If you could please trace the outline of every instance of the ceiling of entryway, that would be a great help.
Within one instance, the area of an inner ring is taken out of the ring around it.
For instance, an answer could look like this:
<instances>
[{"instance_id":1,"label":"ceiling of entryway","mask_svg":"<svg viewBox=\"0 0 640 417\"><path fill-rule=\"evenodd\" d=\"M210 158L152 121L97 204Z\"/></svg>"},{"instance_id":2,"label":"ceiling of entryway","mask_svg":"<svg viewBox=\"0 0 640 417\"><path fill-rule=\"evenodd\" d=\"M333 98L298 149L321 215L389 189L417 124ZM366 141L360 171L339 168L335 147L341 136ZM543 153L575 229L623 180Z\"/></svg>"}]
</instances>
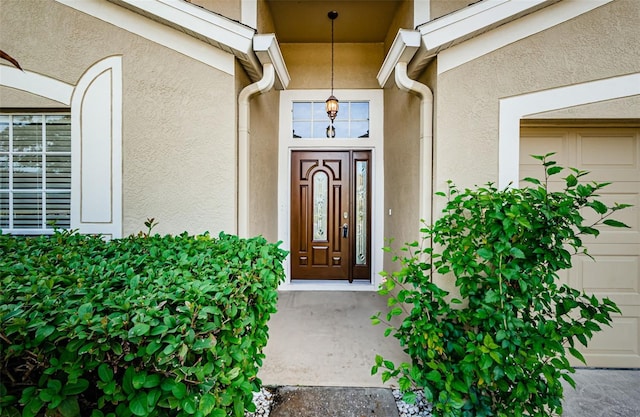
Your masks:
<instances>
[{"instance_id":1,"label":"ceiling of entryway","mask_svg":"<svg viewBox=\"0 0 640 417\"><path fill-rule=\"evenodd\" d=\"M341 1L333 0L267 0L275 25L277 39L282 43L325 43L331 41L331 21L326 14L333 9L340 14L334 23L334 37L336 43L370 43L383 42L397 10L404 0L345 0Z\"/></svg>"}]
</instances>

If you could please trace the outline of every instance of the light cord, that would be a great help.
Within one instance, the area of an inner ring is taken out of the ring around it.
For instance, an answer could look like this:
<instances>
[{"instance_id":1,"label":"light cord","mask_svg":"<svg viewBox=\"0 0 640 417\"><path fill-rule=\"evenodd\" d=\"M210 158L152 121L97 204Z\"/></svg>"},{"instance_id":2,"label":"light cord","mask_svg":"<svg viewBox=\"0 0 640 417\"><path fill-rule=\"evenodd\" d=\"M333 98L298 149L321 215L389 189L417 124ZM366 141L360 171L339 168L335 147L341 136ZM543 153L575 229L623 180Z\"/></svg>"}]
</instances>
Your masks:
<instances>
[{"instance_id":1,"label":"light cord","mask_svg":"<svg viewBox=\"0 0 640 417\"><path fill-rule=\"evenodd\" d=\"M331 19L331 94L333 97L334 87L334 20L336 19Z\"/></svg>"}]
</instances>

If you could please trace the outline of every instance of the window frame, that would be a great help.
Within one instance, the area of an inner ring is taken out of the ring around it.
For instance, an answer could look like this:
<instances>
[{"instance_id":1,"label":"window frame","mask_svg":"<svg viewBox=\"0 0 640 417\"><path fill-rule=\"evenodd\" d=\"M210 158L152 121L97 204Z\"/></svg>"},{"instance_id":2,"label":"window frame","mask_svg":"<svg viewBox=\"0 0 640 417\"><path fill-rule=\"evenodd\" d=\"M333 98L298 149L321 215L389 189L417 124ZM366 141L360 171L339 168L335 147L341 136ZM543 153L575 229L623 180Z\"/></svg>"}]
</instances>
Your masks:
<instances>
[{"instance_id":1,"label":"window frame","mask_svg":"<svg viewBox=\"0 0 640 417\"><path fill-rule=\"evenodd\" d=\"M0 86L11 88L57 102L60 107L46 108L50 112L58 108L71 109L72 155L71 229L84 234L102 235L105 239L119 238L123 236L123 101L123 80L122 55L112 55L99 60L88 67L80 70L82 74L75 84L68 84L48 75L0 65ZM0 108L2 112L33 110L35 107L19 106L20 100L13 105ZM91 170L83 170L82 166L92 166Z\"/></svg>"},{"instance_id":2,"label":"window frame","mask_svg":"<svg viewBox=\"0 0 640 417\"><path fill-rule=\"evenodd\" d=\"M359 90L335 90L334 93L339 100L346 102L369 101L369 138L359 138L297 138L293 138L293 102L304 102L325 101L329 94L329 90L285 90L280 93L280 101L279 106L280 112L279 121L280 129L279 140L280 146L295 148L301 147L325 148L355 148L370 149L382 143L384 133L383 116L383 97L382 90L372 89L363 89Z\"/></svg>"},{"instance_id":3,"label":"window frame","mask_svg":"<svg viewBox=\"0 0 640 417\"><path fill-rule=\"evenodd\" d=\"M291 101L292 129L292 138L296 140L335 140L340 139L357 141L369 137L371 128L371 99L341 100L339 110L337 117L333 122L329 120L325 110L325 100L295 100ZM353 116L354 112L352 108L354 104L366 104L367 110L367 118L357 118ZM296 119L296 104L309 104L309 117ZM352 132L356 123L366 123L367 126L366 135L352 136ZM311 136L303 136L297 135L295 129L296 123L306 125L311 133ZM330 137L323 135L314 134L318 124L324 127L320 129L324 134L325 128L327 132L330 126L334 127L335 136ZM347 136L342 136L339 135L342 126L346 126ZM320 118L316 119L317 108L321 108L320 114Z\"/></svg>"},{"instance_id":4,"label":"window frame","mask_svg":"<svg viewBox=\"0 0 640 417\"><path fill-rule=\"evenodd\" d=\"M7 180L8 188L1 188L0 193L8 195L7 204L8 218L7 227L0 227L0 231L5 234L20 235L44 235L53 234L56 228L67 230L71 229L72 160L72 118L70 109L12 109L8 111L0 111L0 116L7 116L9 125L8 150L0 150L0 155L7 155ZM22 116L35 116L40 117L40 134L41 148L36 151L15 151L14 125L13 118ZM14 157L19 156L28 156L35 155L41 158L39 183L41 187L30 189L15 188L14 167ZM28 193L39 194L41 200L38 217L39 227L15 227L14 210L16 189L18 194L24 194ZM47 119L51 116L68 116L68 130L69 142L67 151L49 151L46 144L47 126ZM68 186L64 188L47 188L47 156L68 156L69 172ZM47 208L47 197L52 194L68 194L68 200L66 210L68 214L67 225L59 226L50 226L47 219L49 212Z\"/></svg>"}]
</instances>

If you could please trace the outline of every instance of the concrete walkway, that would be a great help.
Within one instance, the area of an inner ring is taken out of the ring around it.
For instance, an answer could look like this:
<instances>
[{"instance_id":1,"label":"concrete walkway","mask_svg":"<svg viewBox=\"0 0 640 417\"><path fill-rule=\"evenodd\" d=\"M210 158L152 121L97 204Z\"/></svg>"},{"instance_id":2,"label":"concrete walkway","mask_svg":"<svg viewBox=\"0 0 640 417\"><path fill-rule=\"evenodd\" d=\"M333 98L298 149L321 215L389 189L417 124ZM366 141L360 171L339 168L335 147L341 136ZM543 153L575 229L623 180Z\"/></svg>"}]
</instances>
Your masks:
<instances>
[{"instance_id":1,"label":"concrete walkway","mask_svg":"<svg viewBox=\"0 0 640 417\"><path fill-rule=\"evenodd\" d=\"M573 377L576 384L576 390L565 384L564 417L640 417L640 370L578 369Z\"/></svg>"},{"instance_id":2,"label":"concrete walkway","mask_svg":"<svg viewBox=\"0 0 640 417\"><path fill-rule=\"evenodd\" d=\"M277 312L269 322L269 341L265 349L266 359L258 375L265 385L383 387L379 374L371 377L371 368L375 363L376 353L397 363L410 360L399 347L397 339L383 336L385 328L381 325L373 326L369 318L378 311L386 311L386 300L374 292L342 292L293 291L280 293Z\"/></svg>"},{"instance_id":3,"label":"concrete walkway","mask_svg":"<svg viewBox=\"0 0 640 417\"><path fill-rule=\"evenodd\" d=\"M314 417L319 416L346 417L366 415L370 417L391 417L397 415L390 411L395 404L389 390L368 390L359 388L391 388L391 384L382 384L379 375L371 376L370 371L377 353L397 363L409 360L400 349L396 339L383 336L384 326L371 326L369 317L379 311L386 312L386 300L375 293L365 292L281 292L277 312L269 322L270 340L265 350L266 358L259 374L265 386L278 387L276 406L280 400L279 409L274 408L272 417ZM577 386L576 391L565 383L565 404L563 417L640 417L640 370L578 369L574 376ZM311 407L311 398L317 399L315 408Z\"/></svg>"}]
</instances>

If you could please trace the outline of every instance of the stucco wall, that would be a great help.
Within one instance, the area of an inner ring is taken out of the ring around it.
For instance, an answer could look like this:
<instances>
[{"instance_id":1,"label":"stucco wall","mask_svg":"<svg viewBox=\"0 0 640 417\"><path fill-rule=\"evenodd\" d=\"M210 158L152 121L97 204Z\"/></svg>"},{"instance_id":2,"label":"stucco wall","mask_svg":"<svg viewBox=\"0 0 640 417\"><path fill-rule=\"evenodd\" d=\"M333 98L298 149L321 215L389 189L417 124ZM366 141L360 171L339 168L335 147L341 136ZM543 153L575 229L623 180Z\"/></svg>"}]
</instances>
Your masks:
<instances>
[{"instance_id":1,"label":"stucco wall","mask_svg":"<svg viewBox=\"0 0 640 417\"><path fill-rule=\"evenodd\" d=\"M339 89L380 88L376 77L384 58L382 44L348 44L336 43L334 50L334 88ZM300 44L280 44L281 50L291 78L288 89L303 89L330 88L331 82L331 44Z\"/></svg>"},{"instance_id":2,"label":"stucco wall","mask_svg":"<svg viewBox=\"0 0 640 417\"><path fill-rule=\"evenodd\" d=\"M580 120L585 119L640 119L640 96L633 96L610 101L587 104L564 109L541 113L525 117L525 119L576 119Z\"/></svg>"},{"instance_id":3,"label":"stucco wall","mask_svg":"<svg viewBox=\"0 0 640 417\"><path fill-rule=\"evenodd\" d=\"M419 228L419 149L419 116L420 102L417 96L401 91L395 86L385 90L384 98L385 114L384 162L385 176L385 206L384 213L385 219L384 228L385 238L394 238L393 248L399 249L403 243L417 240ZM399 265L391 264L391 255L385 252L384 269L389 272Z\"/></svg>"},{"instance_id":4,"label":"stucco wall","mask_svg":"<svg viewBox=\"0 0 640 417\"><path fill-rule=\"evenodd\" d=\"M431 20L438 18L466 7L471 4L476 2L472 0L430 0L430 16ZM420 0L414 0L417 1L422 1Z\"/></svg>"},{"instance_id":5,"label":"stucco wall","mask_svg":"<svg viewBox=\"0 0 640 417\"><path fill-rule=\"evenodd\" d=\"M235 231L234 191L235 177L235 106L220 105L235 102L233 76L191 59L181 54L55 2L39 0L3 1L0 17L0 37L3 49L17 58L25 69L52 77L70 84L75 84L83 72L97 61L112 55L123 55L123 231L125 235L143 229L146 217L153 217L160 223L155 230L160 233L201 232ZM3 107L32 107L34 103L20 94L10 94L1 98Z\"/></svg>"},{"instance_id":6,"label":"stucco wall","mask_svg":"<svg viewBox=\"0 0 640 417\"><path fill-rule=\"evenodd\" d=\"M47 108L57 109L61 108L61 104L59 102L24 91L2 86L0 86L0 108L13 108L17 102L23 108L38 108L49 109Z\"/></svg>"},{"instance_id":7,"label":"stucco wall","mask_svg":"<svg viewBox=\"0 0 640 417\"><path fill-rule=\"evenodd\" d=\"M185 0L191 3L197 5L206 9L222 15L226 17L237 21L241 21L241 0Z\"/></svg>"},{"instance_id":8,"label":"stucco wall","mask_svg":"<svg viewBox=\"0 0 640 417\"><path fill-rule=\"evenodd\" d=\"M276 110L279 106L279 93L275 90L253 98L251 102L251 126L249 172L250 187L249 206L249 226L248 231L250 236L261 235L270 241L277 241L278 237L278 119Z\"/></svg>"},{"instance_id":9,"label":"stucco wall","mask_svg":"<svg viewBox=\"0 0 640 417\"><path fill-rule=\"evenodd\" d=\"M257 0L257 31L264 34L271 33L275 33L275 27L273 19L270 8L266 0Z\"/></svg>"},{"instance_id":10,"label":"stucco wall","mask_svg":"<svg viewBox=\"0 0 640 417\"><path fill-rule=\"evenodd\" d=\"M462 187L498 180L498 155L499 99L507 97L632 73L640 71L640 28L637 24L637 17L640 13L640 3L635 0L617 0L564 23L504 47L439 75L436 102L436 165L435 179L438 189L443 190L449 178ZM611 106L623 108L615 103L601 103L602 118L616 115L615 111L602 110ZM594 112L586 112L584 116L593 117ZM580 117L580 109L571 117ZM630 117L627 113L617 117Z\"/></svg>"},{"instance_id":11,"label":"stucco wall","mask_svg":"<svg viewBox=\"0 0 640 417\"><path fill-rule=\"evenodd\" d=\"M394 39L397 34L399 29L414 29L414 0L404 0L398 8L385 37L384 48L385 56L390 48ZM426 2L419 2L418 7L427 7Z\"/></svg>"}]
</instances>

